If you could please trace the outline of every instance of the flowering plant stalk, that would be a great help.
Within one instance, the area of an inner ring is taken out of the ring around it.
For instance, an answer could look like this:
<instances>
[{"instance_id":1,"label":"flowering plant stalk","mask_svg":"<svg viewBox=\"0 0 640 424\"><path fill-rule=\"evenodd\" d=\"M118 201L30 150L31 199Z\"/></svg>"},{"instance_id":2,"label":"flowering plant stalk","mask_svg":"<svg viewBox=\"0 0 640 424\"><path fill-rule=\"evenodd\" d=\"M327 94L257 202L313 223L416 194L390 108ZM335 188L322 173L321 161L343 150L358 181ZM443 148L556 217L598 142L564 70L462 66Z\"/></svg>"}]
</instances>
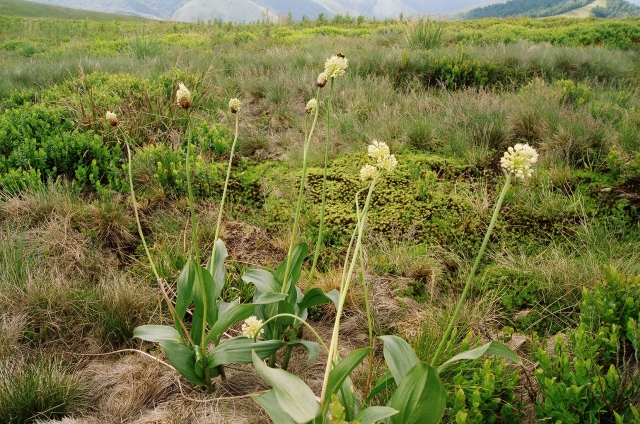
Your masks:
<instances>
[{"instance_id":1,"label":"flowering plant stalk","mask_svg":"<svg viewBox=\"0 0 640 424\"><path fill-rule=\"evenodd\" d=\"M450 336L462 306L470 289L478 267L481 260L486 250L490 236L495 225L505 196L510 186L511 180L513 176L523 180L532 176L532 165L537 162L538 155L536 151L527 144L517 144L513 147L509 147L508 150L501 159L501 166L507 173L505 182L494 209L491 220L484 237L483 242L467 279L465 286L444 334L431 361L431 366L435 366L438 362L441 353Z\"/></svg>"},{"instance_id":2,"label":"flowering plant stalk","mask_svg":"<svg viewBox=\"0 0 640 424\"><path fill-rule=\"evenodd\" d=\"M174 305L166 293L164 282L159 276L147 246L141 225L136 200L131 165L131 151L125 136L128 155L129 181L138 230L151 266L173 318L174 326L156 325L145 325L134 328L134 336L143 340L159 343L169 361L182 376L195 384L206 387L208 392L212 391L211 379L218 376L225 378L223 365L229 363L248 363L252 361L252 351L264 358L278 350L283 344L278 341L257 341L245 336L236 337L221 341L222 336L230 326L251 316L255 307L255 304L241 304L237 301L226 303L218 299L226 281L226 275L224 262L227 252L223 242L218 239L224 202L226 196L233 155L238 135L238 118L227 171L216 231L216 239L213 256L205 268L201 264L191 179L190 161L192 120L189 111L192 104L191 92L181 83L176 95L177 103L187 113L187 141L185 166L192 232L192 248L193 256L189 257L177 281L177 297ZM190 329L185 322L184 316L193 303ZM237 112L239 108L239 101L233 98L229 108ZM107 120L114 117L107 115Z\"/></svg>"},{"instance_id":3,"label":"flowering plant stalk","mask_svg":"<svg viewBox=\"0 0 640 424\"><path fill-rule=\"evenodd\" d=\"M273 304L261 306L256 309L256 315L270 324L265 329L265 337L272 340L279 340L283 337L287 346L281 367L286 370L294 347L302 344L311 357L318 348L316 343L298 340L301 321L307 320L308 308L333 301L337 305L338 294L335 290L325 293L319 288L310 289L321 246L326 198L326 183L328 160L331 97L335 78L344 75L349 62L342 54L329 58L325 63L325 70L318 76L317 83L318 88L316 98L309 101L306 107L302 172L295 212L291 240L287 256L273 274L267 271L254 269L247 271L241 279L255 285L254 299L273 299ZM304 243L295 244L306 180L308 151L319 113L318 102L320 90L330 79L331 87L327 103L327 135L325 147L325 160L320 224L313 264L307 280L306 290L304 294L295 286L301 274L302 263L308 252L308 246ZM314 116L310 131L307 132L308 124L308 115L313 112ZM276 356L274 352L269 361L269 366L274 367L276 363ZM294 320L291 316L296 316L302 320Z\"/></svg>"}]
</instances>

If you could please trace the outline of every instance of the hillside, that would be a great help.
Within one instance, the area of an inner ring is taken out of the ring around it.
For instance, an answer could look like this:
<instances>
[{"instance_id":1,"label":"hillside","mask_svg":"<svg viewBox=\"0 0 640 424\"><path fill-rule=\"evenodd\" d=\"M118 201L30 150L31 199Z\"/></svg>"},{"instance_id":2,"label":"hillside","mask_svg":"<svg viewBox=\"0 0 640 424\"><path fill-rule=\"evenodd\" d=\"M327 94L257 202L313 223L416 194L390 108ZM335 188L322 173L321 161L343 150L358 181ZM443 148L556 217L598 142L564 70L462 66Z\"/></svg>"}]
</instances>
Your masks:
<instances>
[{"instance_id":1,"label":"hillside","mask_svg":"<svg viewBox=\"0 0 640 424\"><path fill-rule=\"evenodd\" d=\"M512 0L499 4L494 4L474 9L463 15L464 19L477 19L493 17L498 17L502 18L523 16L540 18L541 17L561 16L570 17L615 17L636 16L640 15L640 7L632 4L624 0L602 1L582 0L563 0L559 1L551 0Z\"/></svg>"},{"instance_id":2,"label":"hillside","mask_svg":"<svg viewBox=\"0 0 640 424\"><path fill-rule=\"evenodd\" d=\"M83 10L65 7L49 5L39 3L20 0L0 0L0 15L9 16L32 17L43 17L61 19L88 19L96 21L142 21L143 19L139 17L108 13Z\"/></svg>"}]
</instances>

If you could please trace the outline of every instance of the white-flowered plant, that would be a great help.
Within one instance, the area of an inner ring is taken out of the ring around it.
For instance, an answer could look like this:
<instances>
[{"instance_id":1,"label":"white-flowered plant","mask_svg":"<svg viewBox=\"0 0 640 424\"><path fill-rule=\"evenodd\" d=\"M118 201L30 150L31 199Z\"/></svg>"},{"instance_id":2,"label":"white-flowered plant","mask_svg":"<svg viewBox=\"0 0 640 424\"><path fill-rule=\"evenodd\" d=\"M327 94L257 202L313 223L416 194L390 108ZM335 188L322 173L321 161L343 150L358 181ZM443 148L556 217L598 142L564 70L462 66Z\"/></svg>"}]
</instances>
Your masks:
<instances>
[{"instance_id":1,"label":"white-flowered plant","mask_svg":"<svg viewBox=\"0 0 640 424\"><path fill-rule=\"evenodd\" d=\"M112 126L116 126L118 122L116 114L110 111L107 111L105 115L105 119L108 124Z\"/></svg>"},{"instance_id":2,"label":"white-flowered plant","mask_svg":"<svg viewBox=\"0 0 640 424\"><path fill-rule=\"evenodd\" d=\"M261 337L264 333L264 328L262 328L263 320L259 319L255 316L251 316L245 320L241 327L242 335L248 338L256 338Z\"/></svg>"},{"instance_id":3,"label":"white-flowered plant","mask_svg":"<svg viewBox=\"0 0 640 424\"><path fill-rule=\"evenodd\" d=\"M305 109L306 113L312 113L316 111L318 104L316 99L314 98L307 102Z\"/></svg>"},{"instance_id":4,"label":"white-flowered plant","mask_svg":"<svg viewBox=\"0 0 640 424\"><path fill-rule=\"evenodd\" d=\"M190 109L192 101L192 96L191 92L187 89L183 83L180 83L178 89L176 93L176 100L178 105L184 109Z\"/></svg>"},{"instance_id":5,"label":"white-flowered plant","mask_svg":"<svg viewBox=\"0 0 640 424\"><path fill-rule=\"evenodd\" d=\"M343 76L348 65L348 61L345 56L339 53L338 55L335 55L326 60L325 65L324 72L325 80L327 80Z\"/></svg>"},{"instance_id":6,"label":"white-flowered plant","mask_svg":"<svg viewBox=\"0 0 640 424\"><path fill-rule=\"evenodd\" d=\"M362 182L370 181L374 179L378 173L378 168L375 166L368 164L366 164L361 168L360 173L360 178Z\"/></svg>"},{"instance_id":7,"label":"white-flowered plant","mask_svg":"<svg viewBox=\"0 0 640 424\"><path fill-rule=\"evenodd\" d=\"M501 167L513 174L516 178L523 179L531 177L533 172L532 167L538 160L538 154L535 149L527 144L516 144L515 146L507 148L508 150L501 159Z\"/></svg>"},{"instance_id":8,"label":"white-flowered plant","mask_svg":"<svg viewBox=\"0 0 640 424\"><path fill-rule=\"evenodd\" d=\"M232 98L229 102L229 108L232 113L237 113L241 108L241 102L240 100L236 98Z\"/></svg>"}]
</instances>

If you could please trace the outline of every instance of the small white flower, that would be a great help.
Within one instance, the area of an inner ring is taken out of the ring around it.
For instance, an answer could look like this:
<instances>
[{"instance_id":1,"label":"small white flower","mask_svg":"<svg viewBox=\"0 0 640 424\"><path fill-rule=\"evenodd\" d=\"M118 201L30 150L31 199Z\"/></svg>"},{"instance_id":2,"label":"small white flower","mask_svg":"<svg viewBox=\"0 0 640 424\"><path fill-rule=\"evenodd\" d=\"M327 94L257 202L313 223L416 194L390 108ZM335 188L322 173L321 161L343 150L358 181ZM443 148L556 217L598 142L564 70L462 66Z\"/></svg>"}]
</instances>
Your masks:
<instances>
[{"instance_id":1,"label":"small white flower","mask_svg":"<svg viewBox=\"0 0 640 424\"><path fill-rule=\"evenodd\" d=\"M179 88L176 93L177 104L183 108L187 109L191 107L192 100L192 96L190 91L185 87L183 83L179 83Z\"/></svg>"},{"instance_id":2,"label":"small white flower","mask_svg":"<svg viewBox=\"0 0 640 424\"><path fill-rule=\"evenodd\" d=\"M264 333L264 328L260 329L263 323L263 321L259 319L255 316L250 316L249 318L245 319L241 329L242 331L242 335L248 338L252 338L259 337Z\"/></svg>"},{"instance_id":3,"label":"small white flower","mask_svg":"<svg viewBox=\"0 0 640 424\"><path fill-rule=\"evenodd\" d=\"M368 147L368 155L372 158L378 160L390 154L390 150L387 144L383 142L380 142L374 139Z\"/></svg>"},{"instance_id":4,"label":"small white flower","mask_svg":"<svg viewBox=\"0 0 640 424\"><path fill-rule=\"evenodd\" d=\"M229 102L229 108L232 113L237 113L241 108L241 102L240 100L236 98L232 98Z\"/></svg>"},{"instance_id":5,"label":"small white flower","mask_svg":"<svg viewBox=\"0 0 640 424\"><path fill-rule=\"evenodd\" d=\"M105 119L108 124L112 126L116 126L118 122L116 114L110 111L107 111L105 117Z\"/></svg>"},{"instance_id":6,"label":"small white flower","mask_svg":"<svg viewBox=\"0 0 640 424\"><path fill-rule=\"evenodd\" d=\"M312 99L308 101L308 102L305 109L306 113L312 113L316 111L317 107L317 101L316 99Z\"/></svg>"},{"instance_id":7,"label":"small white flower","mask_svg":"<svg viewBox=\"0 0 640 424\"><path fill-rule=\"evenodd\" d=\"M386 155L377 159L377 166L378 168L386 170L388 172L392 172L395 168L396 167L398 162L394 155Z\"/></svg>"},{"instance_id":8,"label":"small white flower","mask_svg":"<svg viewBox=\"0 0 640 424\"><path fill-rule=\"evenodd\" d=\"M523 179L531 177L533 171L531 166L537 162L538 156L536 150L527 144L521 144L519 143L514 146L508 148L508 150L501 159L501 166L510 173L513 173L516 178Z\"/></svg>"},{"instance_id":9,"label":"small white flower","mask_svg":"<svg viewBox=\"0 0 640 424\"><path fill-rule=\"evenodd\" d=\"M374 179L378 172L378 169L374 166L367 164L362 167L360 171L360 179L365 182Z\"/></svg>"},{"instance_id":10,"label":"small white flower","mask_svg":"<svg viewBox=\"0 0 640 424\"><path fill-rule=\"evenodd\" d=\"M333 78L339 77L344 75L345 71L348 66L348 60L342 54L338 54L327 59L325 63L324 73L327 80Z\"/></svg>"}]
</instances>

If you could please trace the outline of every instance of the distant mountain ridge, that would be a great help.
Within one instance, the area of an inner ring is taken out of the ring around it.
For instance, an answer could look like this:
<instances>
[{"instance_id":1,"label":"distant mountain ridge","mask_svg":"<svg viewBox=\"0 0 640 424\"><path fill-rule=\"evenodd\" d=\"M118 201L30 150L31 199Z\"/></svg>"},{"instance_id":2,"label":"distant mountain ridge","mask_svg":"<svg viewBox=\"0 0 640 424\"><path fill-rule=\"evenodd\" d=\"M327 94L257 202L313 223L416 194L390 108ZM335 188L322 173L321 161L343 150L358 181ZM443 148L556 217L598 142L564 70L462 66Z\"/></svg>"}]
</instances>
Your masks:
<instances>
[{"instance_id":1,"label":"distant mountain ridge","mask_svg":"<svg viewBox=\"0 0 640 424\"><path fill-rule=\"evenodd\" d=\"M640 16L640 7L623 0L510 0L505 3L493 4L471 10L462 16L466 19L477 19L493 17L516 17L521 16L528 17L575 16L587 17L592 16L599 17L618 18L628 16ZM571 13L583 10L584 13Z\"/></svg>"},{"instance_id":2,"label":"distant mountain ridge","mask_svg":"<svg viewBox=\"0 0 640 424\"><path fill-rule=\"evenodd\" d=\"M225 21L244 22L256 21L268 16L285 16L289 14L295 19L300 19L304 16L314 19L320 14L330 17L338 14L356 16L360 15L379 18L397 18L401 13L406 16L420 12L407 4L420 5L421 0L257 0L117 0L93 0L89 2L85 0L30 0L40 3L112 13L130 14L149 18L188 21L221 19ZM454 3L472 3L476 0L454 0Z\"/></svg>"}]
</instances>

